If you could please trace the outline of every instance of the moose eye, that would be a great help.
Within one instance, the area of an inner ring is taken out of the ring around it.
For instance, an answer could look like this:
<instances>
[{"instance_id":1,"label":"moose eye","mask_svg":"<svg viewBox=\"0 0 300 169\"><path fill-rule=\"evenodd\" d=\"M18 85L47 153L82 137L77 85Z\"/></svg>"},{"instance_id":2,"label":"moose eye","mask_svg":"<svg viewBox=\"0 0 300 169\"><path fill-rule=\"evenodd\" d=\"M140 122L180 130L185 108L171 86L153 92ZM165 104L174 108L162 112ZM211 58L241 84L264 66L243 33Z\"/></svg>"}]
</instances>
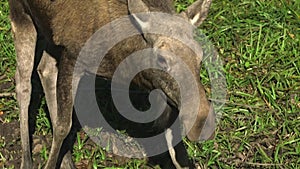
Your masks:
<instances>
[{"instance_id":1,"label":"moose eye","mask_svg":"<svg viewBox=\"0 0 300 169\"><path fill-rule=\"evenodd\" d=\"M161 55L158 55L158 62L161 63L166 63L166 62L165 58Z\"/></svg>"},{"instance_id":2,"label":"moose eye","mask_svg":"<svg viewBox=\"0 0 300 169\"><path fill-rule=\"evenodd\" d=\"M166 60L162 55L158 55L157 62L158 64L163 70L168 71L169 70L169 66Z\"/></svg>"}]
</instances>

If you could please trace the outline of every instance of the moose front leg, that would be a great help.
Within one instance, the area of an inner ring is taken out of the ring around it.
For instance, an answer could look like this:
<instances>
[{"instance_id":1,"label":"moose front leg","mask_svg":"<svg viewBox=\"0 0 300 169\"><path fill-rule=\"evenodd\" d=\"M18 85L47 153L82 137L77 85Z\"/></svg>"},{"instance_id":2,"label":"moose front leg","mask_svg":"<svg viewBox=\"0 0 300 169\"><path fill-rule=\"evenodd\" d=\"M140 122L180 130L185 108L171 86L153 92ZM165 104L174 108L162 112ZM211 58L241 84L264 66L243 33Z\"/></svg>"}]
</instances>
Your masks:
<instances>
[{"instance_id":1,"label":"moose front leg","mask_svg":"<svg viewBox=\"0 0 300 169\"><path fill-rule=\"evenodd\" d=\"M72 87L74 88L75 92L81 76L74 77L76 78L73 80L77 82L72 86L73 72L75 64L73 60L68 58L67 51L63 51L63 53L61 57L61 61L59 67L57 82L57 111L52 112L53 135L53 139L48 161L47 162L45 168L46 169L60 168L61 162L58 158L60 153L63 142L69 133L72 125L73 100L72 91Z\"/></svg>"},{"instance_id":2,"label":"moose front leg","mask_svg":"<svg viewBox=\"0 0 300 169\"><path fill-rule=\"evenodd\" d=\"M58 66L58 60L61 56L62 48L51 43L45 41L47 44L42 56L42 57L37 68L38 74L40 78L44 91L47 105L52 123L54 123L54 119L58 118L57 117L57 88ZM69 148L67 153L63 154L64 156L61 167L63 169L70 169L75 168L74 164L72 161L72 157ZM57 162L60 163L60 160Z\"/></svg>"},{"instance_id":3,"label":"moose front leg","mask_svg":"<svg viewBox=\"0 0 300 169\"><path fill-rule=\"evenodd\" d=\"M10 15L13 35L17 57L16 59L17 63L16 73L15 77L16 83L16 88L17 98L20 110L20 127L21 131L22 153L22 158L21 169L27 169L32 168L32 163L30 143L29 128L29 108L31 97L32 89L31 78L33 70L35 53L35 49L37 38L37 33L34 25L32 20L29 15L26 14L23 5L19 1L13 0L9 0L10 10Z\"/></svg>"}]
</instances>

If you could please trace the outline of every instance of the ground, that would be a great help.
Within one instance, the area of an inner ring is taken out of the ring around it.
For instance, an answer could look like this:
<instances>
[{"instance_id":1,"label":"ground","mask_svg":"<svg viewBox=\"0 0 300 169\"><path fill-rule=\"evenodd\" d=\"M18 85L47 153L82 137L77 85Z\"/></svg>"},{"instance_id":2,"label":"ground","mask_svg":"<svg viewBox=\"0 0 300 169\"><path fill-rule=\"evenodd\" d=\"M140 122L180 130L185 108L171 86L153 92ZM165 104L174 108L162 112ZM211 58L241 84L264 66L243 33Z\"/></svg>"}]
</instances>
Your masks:
<instances>
[{"instance_id":1,"label":"ground","mask_svg":"<svg viewBox=\"0 0 300 169\"><path fill-rule=\"evenodd\" d=\"M300 51L300 0L288 0L284 1L270 0L245 1L237 0L222 0L213 2L208 18L200 28L202 29L212 42L223 61L224 72L227 84L227 95L226 100L213 100L211 96L211 84L204 66L200 75L211 100L224 103L221 110L222 116L217 128L215 139L201 143L192 143L185 141L191 159L200 164L209 168L300 168ZM15 53L11 36L11 29L8 18L8 4L5 0L0 2L0 145L0 168L18 168L20 164L20 157L21 153L18 118L18 110L14 93ZM77 138L73 153L74 160L79 168L105 168L145 168L145 161L136 159L128 160L117 159L100 148L94 146L82 131L77 136ZM51 133L49 122L41 109L37 122L34 151L34 157L38 164L43 164L49 151L49 140ZM176 0L178 11L185 9L187 3L193 0Z\"/></svg>"}]
</instances>

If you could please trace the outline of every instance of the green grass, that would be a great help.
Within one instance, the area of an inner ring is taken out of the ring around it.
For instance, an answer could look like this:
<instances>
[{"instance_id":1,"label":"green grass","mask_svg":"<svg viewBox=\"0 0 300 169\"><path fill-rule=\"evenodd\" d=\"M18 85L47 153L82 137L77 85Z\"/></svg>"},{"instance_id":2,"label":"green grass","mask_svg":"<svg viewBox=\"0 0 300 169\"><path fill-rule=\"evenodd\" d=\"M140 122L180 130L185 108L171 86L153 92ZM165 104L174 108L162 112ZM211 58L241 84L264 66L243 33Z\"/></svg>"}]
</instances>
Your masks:
<instances>
[{"instance_id":1,"label":"green grass","mask_svg":"<svg viewBox=\"0 0 300 169\"><path fill-rule=\"evenodd\" d=\"M0 59L0 82L1 86L5 86L5 90L1 91L5 94L9 94L14 91L14 85L11 85L14 81L13 77L15 72L15 53L10 30L11 28L10 23L8 17L8 3L5 1L1 1L0 4ZM14 119L17 119L18 115L16 111L16 104L15 100L9 100L6 98L0 98L0 111L6 112L6 118L1 120L10 121Z\"/></svg>"},{"instance_id":2,"label":"green grass","mask_svg":"<svg viewBox=\"0 0 300 169\"><path fill-rule=\"evenodd\" d=\"M202 27L215 45L225 62L224 66L227 81L228 93L228 100L224 107L223 117L219 126L219 131L214 143L217 148L214 154L219 156L211 166L215 165L222 168L241 167L251 167L268 166L282 168L289 168L300 167L299 152L299 119L300 107L299 103L300 95L300 56L299 58L300 39L299 32L300 20L299 15L294 11L299 11L300 7L300 1L279 2L275 1L221 1L214 3L209 17Z\"/></svg>"},{"instance_id":3,"label":"green grass","mask_svg":"<svg viewBox=\"0 0 300 169\"><path fill-rule=\"evenodd\" d=\"M0 4L0 9L1 7L0 14L0 43L0 70L1 75L5 75L6 78L11 78L14 76L15 68L15 53L11 35L10 30L11 28L10 23L8 17L8 3L5 1L1 1ZM3 76L4 80L8 80L4 78ZM2 77L1 80L3 80Z\"/></svg>"},{"instance_id":4,"label":"green grass","mask_svg":"<svg viewBox=\"0 0 300 169\"><path fill-rule=\"evenodd\" d=\"M223 116L217 128L217 134L214 140L201 143L192 143L185 141L191 158L195 161L210 168L300 168L300 49L300 1L296 0L260 0L254 1L222 0L213 2L208 18L201 27L213 43L224 62L224 68L227 84L227 100L222 110ZM12 81L15 68L15 54L13 46L8 18L8 6L6 1L1 1L0 6L1 10L0 15L0 70L1 76L0 83ZM78 135L77 143L74 147L74 158L76 162L85 162L95 168L115 164L116 168L140 168L145 165L145 161L132 160L118 167L118 161L113 159L102 148L86 149L90 145L85 136ZM9 122L17 118L16 102L14 98L0 98L0 110L6 114L4 121ZM183 10L193 1L187 0L177 0L176 5L179 12ZM209 94L209 82L205 70L201 76ZM47 126L48 122L40 121L40 128ZM47 159L47 153L43 150L42 155ZM10 87L6 92L12 92L14 88ZM0 146L6 143L1 140Z\"/></svg>"}]
</instances>

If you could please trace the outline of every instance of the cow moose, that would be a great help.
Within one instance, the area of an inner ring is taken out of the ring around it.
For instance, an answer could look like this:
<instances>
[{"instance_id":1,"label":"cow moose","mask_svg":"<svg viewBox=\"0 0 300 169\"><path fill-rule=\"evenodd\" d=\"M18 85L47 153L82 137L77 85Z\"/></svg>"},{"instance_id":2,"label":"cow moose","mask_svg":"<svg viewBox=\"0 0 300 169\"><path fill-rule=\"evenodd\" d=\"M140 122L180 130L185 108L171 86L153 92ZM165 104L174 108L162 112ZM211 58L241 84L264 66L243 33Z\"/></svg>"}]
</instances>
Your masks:
<instances>
[{"instance_id":1,"label":"cow moose","mask_svg":"<svg viewBox=\"0 0 300 169\"><path fill-rule=\"evenodd\" d=\"M32 92L35 84L33 78L37 76L40 80L45 96L51 119L53 135L51 150L44 169L63 168L75 168L71 158L70 150L63 151L64 141L71 130L74 101L72 91L76 89L82 74L74 75L74 70L78 56L86 41L100 28L116 19L126 16L130 18L123 29L136 29L140 34L126 39L112 47L102 60L102 64L97 69L96 75L110 80L114 72L122 60L132 53L149 47L163 51L170 51L178 56L188 67L195 78L201 107L193 111L197 114L195 122L187 133L187 138L192 141L198 141L200 137L207 139L211 137L211 132L203 137L200 133L214 125L214 117L212 109L200 80L199 72L202 56L197 55L178 40L160 35L147 33L150 28L146 18L139 17L138 13L144 13L159 12L180 17L196 27L200 25L208 15L211 0L197 0L184 11L180 13L176 13L171 0L48 0L9 0L11 25L17 57L16 80L16 87L17 99L20 110L20 120L22 151L21 169L29 169L33 168L31 153L31 139L29 125L31 107L36 98ZM180 102L180 92L175 81L164 73L159 71L146 70L132 81L137 85L150 90L159 88L166 94L170 105L179 108ZM156 61L167 70L177 71L173 64L172 57L160 54ZM192 38L193 30L173 24L173 27L181 29L180 36ZM173 153L170 153L175 168L188 167L184 164L177 163L176 158L178 154L174 157L174 149L170 148ZM163 125L169 118L165 119L157 125ZM170 139L170 132L166 132L166 137ZM183 125L190 122L182 120ZM40 52L41 56L36 55ZM169 130L162 126L167 131Z\"/></svg>"}]
</instances>

